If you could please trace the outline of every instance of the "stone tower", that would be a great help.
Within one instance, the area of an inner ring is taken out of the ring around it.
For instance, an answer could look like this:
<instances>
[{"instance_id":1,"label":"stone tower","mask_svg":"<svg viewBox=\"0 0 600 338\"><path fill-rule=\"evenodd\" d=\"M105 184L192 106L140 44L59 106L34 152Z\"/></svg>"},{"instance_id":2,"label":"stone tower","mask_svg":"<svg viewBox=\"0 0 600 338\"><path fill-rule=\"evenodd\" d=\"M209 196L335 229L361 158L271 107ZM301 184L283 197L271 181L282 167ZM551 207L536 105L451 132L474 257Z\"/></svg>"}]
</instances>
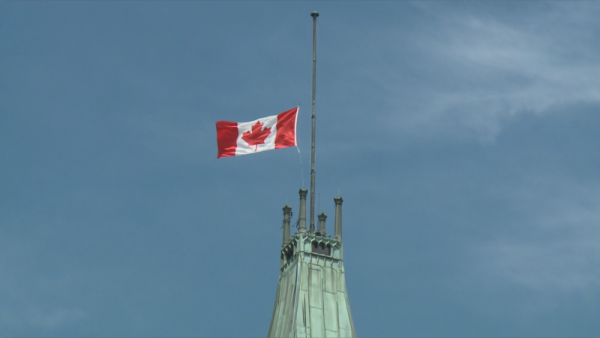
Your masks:
<instances>
[{"instance_id":1,"label":"stone tower","mask_svg":"<svg viewBox=\"0 0 600 338\"><path fill-rule=\"evenodd\" d=\"M315 112L316 92L316 33L318 12L312 12L313 24L313 55L311 158L310 227L306 228L306 198L309 190L300 189L300 207L297 225L299 230L290 238L291 208L287 205L283 207L283 237L281 255L280 274L273 313L267 337L356 337L346 287L343 260L342 225L342 197L335 197L335 224L333 237L326 235L326 214L318 214L319 226L317 231L314 224L315 208L315 126L316 116Z\"/></svg>"},{"instance_id":2,"label":"stone tower","mask_svg":"<svg viewBox=\"0 0 600 338\"><path fill-rule=\"evenodd\" d=\"M325 223L327 217L323 212L318 216L319 226L318 230L306 228L306 189L300 189L300 209L298 221L298 231L290 237L291 208L286 205L283 209L283 240L281 254L280 274L272 318L267 337L356 337L346 287L343 260L342 221L342 197L335 197L335 224L333 237L326 235Z\"/></svg>"}]
</instances>

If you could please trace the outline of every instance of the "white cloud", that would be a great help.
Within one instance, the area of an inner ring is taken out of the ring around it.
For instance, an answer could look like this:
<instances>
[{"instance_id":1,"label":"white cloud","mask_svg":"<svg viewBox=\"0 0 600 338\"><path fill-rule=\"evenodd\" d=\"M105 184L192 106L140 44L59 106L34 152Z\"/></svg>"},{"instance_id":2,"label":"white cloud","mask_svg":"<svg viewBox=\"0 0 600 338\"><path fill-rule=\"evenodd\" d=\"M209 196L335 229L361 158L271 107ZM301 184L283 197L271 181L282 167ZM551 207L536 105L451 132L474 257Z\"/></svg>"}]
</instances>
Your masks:
<instances>
[{"instance_id":1,"label":"white cloud","mask_svg":"<svg viewBox=\"0 0 600 338\"><path fill-rule=\"evenodd\" d=\"M559 4L521 19L454 12L443 6L426 6L426 11L435 18L429 27L407 33L394 28L397 34L380 34L389 40L382 45L391 46L377 52L388 53L395 61L388 62L386 71L370 69L363 70L363 75L386 91L388 112L397 120L393 128L401 128L405 132L414 131L419 134L429 130L437 135L441 132L464 135L465 131L483 141L490 141L502 130L502 126L517 114L528 113L540 115L559 108L578 103L599 103L600 97L600 60L593 56L598 54L593 32L599 29L597 22L589 18L600 16L600 6L573 5L565 6Z\"/></svg>"}]
</instances>

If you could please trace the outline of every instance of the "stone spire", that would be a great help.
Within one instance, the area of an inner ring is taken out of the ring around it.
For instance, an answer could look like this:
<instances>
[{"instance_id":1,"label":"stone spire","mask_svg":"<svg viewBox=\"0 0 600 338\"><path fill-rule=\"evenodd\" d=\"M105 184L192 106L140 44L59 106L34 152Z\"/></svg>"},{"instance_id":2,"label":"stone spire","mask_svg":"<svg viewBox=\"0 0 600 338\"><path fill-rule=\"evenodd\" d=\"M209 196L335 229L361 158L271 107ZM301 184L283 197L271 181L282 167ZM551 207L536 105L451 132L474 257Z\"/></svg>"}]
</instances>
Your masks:
<instances>
[{"instance_id":1,"label":"stone spire","mask_svg":"<svg viewBox=\"0 0 600 338\"><path fill-rule=\"evenodd\" d=\"M338 196L334 198L335 206L335 220L334 237L338 240L342 241L342 206L343 200L341 196Z\"/></svg>"},{"instance_id":2,"label":"stone spire","mask_svg":"<svg viewBox=\"0 0 600 338\"><path fill-rule=\"evenodd\" d=\"M272 318L267 337L356 337L346 287L343 260L343 244L341 238L341 197L336 197L336 238L325 237L325 224L326 216L323 212L319 216L319 231L312 233L300 227L307 222L300 211L299 219L300 229L282 246L281 257L280 274ZM306 189L300 194L301 208L306 198ZM285 223L285 206L284 208L284 227Z\"/></svg>"},{"instance_id":3,"label":"stone spire","mask_svg":"<svg viewBox=\"0 0 600 338\"><path fill-rule=\"evenodd\" d=\"M298 224L298 228L300 232L305 232L307 231L306 226L306 198L308 191L304 188L303 188L299 190L300 200L299 215Z\"/></svg>"}]
</instances>

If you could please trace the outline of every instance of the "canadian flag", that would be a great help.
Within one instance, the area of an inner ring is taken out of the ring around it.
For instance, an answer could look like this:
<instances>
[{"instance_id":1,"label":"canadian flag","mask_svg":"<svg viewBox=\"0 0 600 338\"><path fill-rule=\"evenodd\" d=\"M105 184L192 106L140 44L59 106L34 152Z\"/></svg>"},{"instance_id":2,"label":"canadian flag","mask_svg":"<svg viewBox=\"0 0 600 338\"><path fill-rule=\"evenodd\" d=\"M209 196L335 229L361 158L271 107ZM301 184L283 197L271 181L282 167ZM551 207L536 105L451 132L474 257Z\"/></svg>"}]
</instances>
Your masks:
<instances>
[{"instance_id":1,"label":"canadian flag","mask_svg":"<svg viewBox=\"0 0 600 338\"><path fill-rule=\"evenodd\" d=\"M218 158L224 157L245 155L270 150L288 147L296 145L296 125L299 106L279 114L262 118L249 122L240 122L216 121L218 152Z\"/></svg>"}]
</instances>

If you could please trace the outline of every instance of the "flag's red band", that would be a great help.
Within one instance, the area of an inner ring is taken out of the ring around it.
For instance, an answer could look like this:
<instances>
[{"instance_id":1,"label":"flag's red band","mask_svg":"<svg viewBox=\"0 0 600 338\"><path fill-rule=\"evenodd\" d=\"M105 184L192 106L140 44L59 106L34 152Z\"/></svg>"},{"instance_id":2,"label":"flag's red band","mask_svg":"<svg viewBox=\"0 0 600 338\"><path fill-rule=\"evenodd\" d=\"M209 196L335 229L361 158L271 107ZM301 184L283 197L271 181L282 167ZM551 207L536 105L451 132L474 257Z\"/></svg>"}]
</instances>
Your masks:
<instances>
[{"instance_id":1,"label":"flag's red band","mask_svg":"<svg viewBox=\"0 0 600 338\"><path fill-rule=\"evenodd\" d=\"M277 132L275 140L275 148L277 149L296 145L296 138L295 134L296 124L296 119L298 107L292 109L277 115Z\"/></svg>"},{"instance_id":2,"label":"flag's red band","mask_svg":"<svg viewBox=\"0 0 600 338\"><path fill-rule=\"evenodd\" d=\"M221 121L217 121L216 124L217 133L218 153L218 158L231 156L235 156L236 151L238 134L239 134L238 129L237 122Z\"/></svg>"}]
</instances>

